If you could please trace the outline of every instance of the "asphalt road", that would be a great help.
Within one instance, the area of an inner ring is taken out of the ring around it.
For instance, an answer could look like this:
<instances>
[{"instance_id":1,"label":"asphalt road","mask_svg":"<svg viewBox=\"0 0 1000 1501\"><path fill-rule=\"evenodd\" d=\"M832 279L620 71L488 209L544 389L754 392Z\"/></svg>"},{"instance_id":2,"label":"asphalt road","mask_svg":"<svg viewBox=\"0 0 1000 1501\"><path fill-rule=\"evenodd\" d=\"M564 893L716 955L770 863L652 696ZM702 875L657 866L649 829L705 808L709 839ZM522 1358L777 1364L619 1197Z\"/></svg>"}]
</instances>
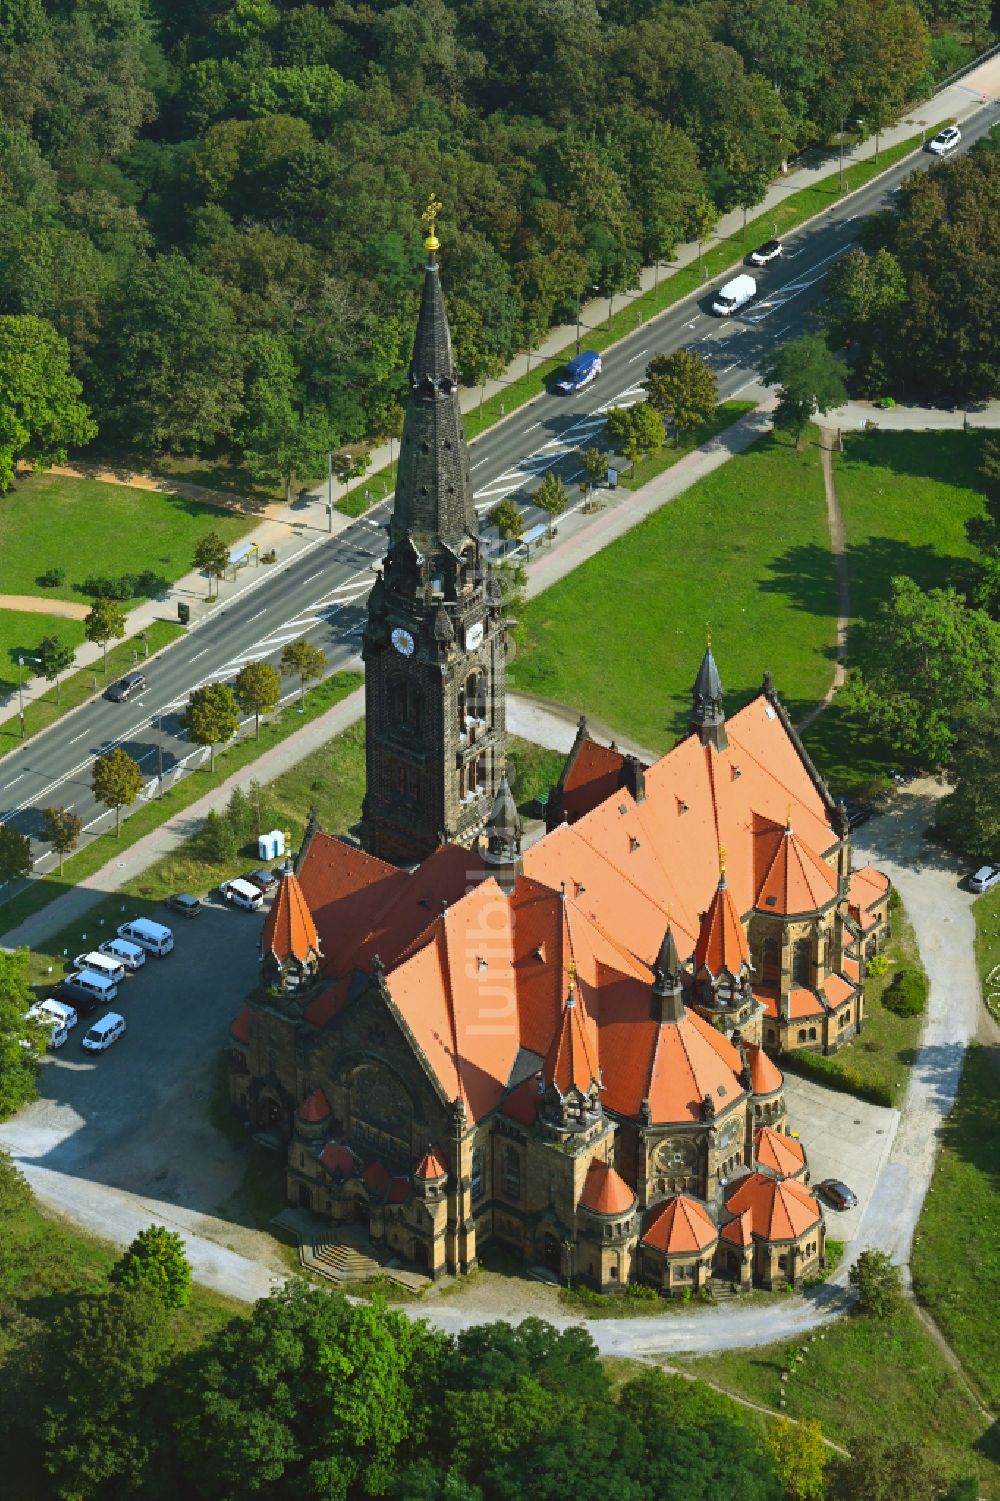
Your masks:
<instances>
[{"instance_id":1,"label":"asphalt road","mask_svg":"<svg viewBox=\"0 0 1000 1501\"><path fill-rule=\"evenodd\" d=\"M257 585L225 605L153 661L143 696L124 705L96 700L0 761L0 819L37 838L42 809L53 804L74 809L91 831L111 817L94 802L89 773L95 756L119 744L138 760L152 786L161 772L166 778L192 750L178 722L191 689L205 682L230 680L246 660L277 658L286 642L304 636L325 651L332 671L356 662L365 602L375 564L384 551L388 505L383 503L334 539L320 538L286 567L262 572ZM643 370L651 355L685 346L698 349L717 370L721 399L732 399L753 384L762 355L777 343L804 331L832 263L855 243L859 219L885 206L903 177L930 161L922 155L909 157L876 182L845 199L808 227L787 237L784 258L755 273L759 295L743 314L720 320L710 314L711 285L699 299L686 299L606 352L600 379L571 397L543 396L485 434L474 444L472 466L477 508L484 513L503 495L512 495L523 507L527 524L543 519L529 498L545 471L554 466L568 481L578 476L580 450L596 443L608 407L640 400ZM998 120L993 104L963 122L963 150Z\"/></svg>"}]
</instances>

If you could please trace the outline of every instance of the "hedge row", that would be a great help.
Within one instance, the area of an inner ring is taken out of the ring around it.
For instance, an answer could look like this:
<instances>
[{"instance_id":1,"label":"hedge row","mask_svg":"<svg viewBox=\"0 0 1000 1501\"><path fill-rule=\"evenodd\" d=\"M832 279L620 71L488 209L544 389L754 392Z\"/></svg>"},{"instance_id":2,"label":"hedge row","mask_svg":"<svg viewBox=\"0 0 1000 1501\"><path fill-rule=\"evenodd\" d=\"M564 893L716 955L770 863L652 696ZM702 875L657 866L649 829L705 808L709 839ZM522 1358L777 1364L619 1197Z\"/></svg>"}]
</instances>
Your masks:
<instances>
[{"instance_id":1,"label":"hedge row","mask_svg":"<svg viewBox=\"0 0 1000 1501\"><path fill-rule=\"evenodd\" d=\"M839 1092L850 1094L879 1106L892 1107L895 1103L887 1086L859 1079L850 1068L845 1068L842 1062L833 1060L821 1054L806 1052L796 1052L782 1055L778 1058L779 1067L785 1072L811 1079Z\"/></svg>"}]
</instances>

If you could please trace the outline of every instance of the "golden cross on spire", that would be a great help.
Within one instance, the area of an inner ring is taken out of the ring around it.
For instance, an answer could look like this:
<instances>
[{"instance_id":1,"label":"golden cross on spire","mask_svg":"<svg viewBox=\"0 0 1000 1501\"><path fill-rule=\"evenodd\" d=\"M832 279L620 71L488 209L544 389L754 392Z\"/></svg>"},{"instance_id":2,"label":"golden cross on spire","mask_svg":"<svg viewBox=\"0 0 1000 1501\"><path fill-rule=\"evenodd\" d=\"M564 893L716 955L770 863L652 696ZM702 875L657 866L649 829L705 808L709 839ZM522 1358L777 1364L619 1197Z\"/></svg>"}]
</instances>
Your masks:
<instances>
[{"instance_id":1,"label":"golden cross on spire","mask_svg":"<svg viewBox=\"0 0 1000 1501\"><path fill-rule=\"evenodd\" d=\"M569 990L571 994L574 992L576 980L576 967L575 960L571 959L568 966L569 986Z\"/></svg>"},{"instance_id":2,"label":"golden cross on spire","mask_svg":"<svg viewBox=\"0 0 1000 1501\"><path fill-rule=\"evenodd\" d=\"M720 846L719 853L719 861L720 879L724 880L726 873L726 866L727 852L725 848Z\"/></svg>"},{"instance_id":3,"label":"golden cross on spire","mask_svg":"<svg viewBox=\"0 0 1000 1501\"><path fill-rule=\"evenodd\" d=\"M792 802L789 798L786 808L786 831L790 832L791 828L792 806Z\"/></svg>"},{"instance_id":4,"label":"golden cross on spire","mask_svg":"<svg viewBox=\"0 0 1000 1501\"><path fill-rule=\"evenodd\" d=\"M432 253L439 249L440 243L436 235L436 222L443 206L441 202L432 192L428 200L427 206L422 215L422 220L428 227L428 234L425 240L425 248Z\"/></svg>"},{"instance_id":5,"label":"golden cross on spire","mask_svg":"<svg viewBox=\"0 0 1000 1501\"><path fill-rule=\"evenodd\" d=\"M705 629L706 637L706 648L710 650L712 642L712 629L710 623L706 623Z\"/></svg>"}]
</instances>

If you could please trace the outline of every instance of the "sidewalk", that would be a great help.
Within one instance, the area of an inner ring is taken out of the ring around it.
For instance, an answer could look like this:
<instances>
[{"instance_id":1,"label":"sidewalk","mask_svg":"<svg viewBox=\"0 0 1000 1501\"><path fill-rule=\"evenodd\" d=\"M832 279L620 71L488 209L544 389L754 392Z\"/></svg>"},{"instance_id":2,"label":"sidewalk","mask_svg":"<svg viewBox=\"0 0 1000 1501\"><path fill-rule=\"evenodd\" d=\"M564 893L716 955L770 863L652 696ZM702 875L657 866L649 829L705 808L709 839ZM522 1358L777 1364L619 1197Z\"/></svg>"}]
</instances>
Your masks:
<instances>
[{"instance_id":1,"label":"sidewalk","mask_svg":"<svg viewBox=\"0 0 1000 1501\"><path fill-rule=\"evenodd\" d=\"M867 422L880 430L890 431L917 430L963 430L967 425L970 430L1000 428L1000 400L995 400L978 409L915 406L901 403L887 409L879 408L875 403L867 401L852 401L815 419L826 429L835 432L839 430L844 434L861 429Z\"/></svg>"}]
</instances>

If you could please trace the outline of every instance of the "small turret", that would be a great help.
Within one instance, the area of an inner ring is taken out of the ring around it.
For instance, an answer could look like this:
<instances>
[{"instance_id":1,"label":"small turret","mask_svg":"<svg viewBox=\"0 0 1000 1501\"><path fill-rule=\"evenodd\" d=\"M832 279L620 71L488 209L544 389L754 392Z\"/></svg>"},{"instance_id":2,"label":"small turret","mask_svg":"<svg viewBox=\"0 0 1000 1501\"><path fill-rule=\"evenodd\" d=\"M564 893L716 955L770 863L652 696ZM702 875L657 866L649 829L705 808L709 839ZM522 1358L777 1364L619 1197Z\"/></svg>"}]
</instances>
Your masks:
<instances>
[{"instance_id":1,"label":"small turret","mask_svg":"<svg viewBox=\"0 0 1000 1501\"><path fill-rule=\"evenodd\" d=\"M504 771L486 827L486 863L501 884L512 883L520 869L520 863L523 827L511 790L506 771Z\"/></svg>"},{"instance_id":2,"label":"small turret","mask_svg":"<svg viewBox=\"0 0 1000 1501\"><path fill-rule=\"evenodd\" d=\"M709 644L706 649L692 692L692 714L690 724L690 731L698 736L702 746L712 745L719 751L727 749L728 743L723 706L724 690L719 672Z\"/></svg>"},{"instance_id":3,"label":"small turret","mask_svg":"<svg viewBox=\"0 0 1000 1501\"><path fill-rule=\"evenodd\" d=\"M682 968L672 930L672 926L668 923L655 965L655 980L653 988L654 1016L662 1024L679 1022L684 1014L682 978Z\"/></svg>"}]
</instances>

